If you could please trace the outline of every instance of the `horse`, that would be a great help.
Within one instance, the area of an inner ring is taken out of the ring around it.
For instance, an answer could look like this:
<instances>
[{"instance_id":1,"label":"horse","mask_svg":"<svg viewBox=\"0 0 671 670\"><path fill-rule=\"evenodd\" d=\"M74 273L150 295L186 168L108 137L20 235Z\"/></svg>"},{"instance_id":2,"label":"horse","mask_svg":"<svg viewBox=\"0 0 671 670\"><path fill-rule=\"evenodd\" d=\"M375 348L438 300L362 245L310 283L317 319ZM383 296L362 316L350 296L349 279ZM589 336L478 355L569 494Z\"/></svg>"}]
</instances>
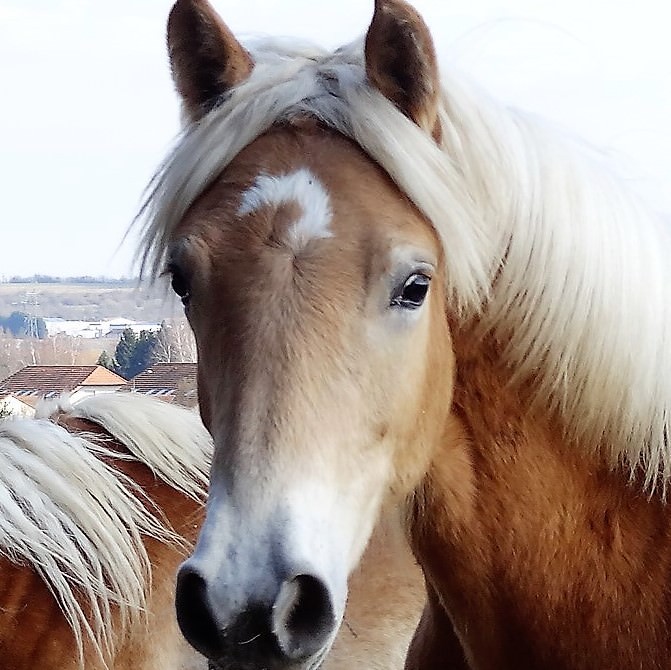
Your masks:
<instances>
[{"instance_id":1,"label":"horse","mask_svg":"<svg viewBox=\"0 0 671 670\"><path fill-rule=\"evenodd\" d=\"M206 660L184 643L173 612L174 573L194 543L203 518L212 440L195 413L146 396L110 393L86 397L73 406L66 398L38 406L38 417L0 420L0 654L5 669L113 670L140 669L207 670Z\"/></svg>"},{"instance_id":2,"label":"horse","mask_svg":"<svg viewBox=\"0 0 671 670\"><path fill-rule=\"evenodd\" d=\"M657 669L671 668L671 525L666 499L671 468L668 440L671 411L670 236L663 217L646 205L600 151L532 116L504 106L438 62L430 31L416 10L401 0L377 0L365 38L331 51L307 44L270 38L242 44L205 0L177 0L168 19L169 64L187 125L153 179L141 212L143 272L168 275L196 337L201 417L215 441L208 509L194 552L178 570L176 604L179 626L191 644L218 667L310 670L320 665L342 624L348 583L383 506L397 506L410 545L426 579L427 602L404 663L407 670L450 668L476 670Z\"/></svg>"}]
</instances>

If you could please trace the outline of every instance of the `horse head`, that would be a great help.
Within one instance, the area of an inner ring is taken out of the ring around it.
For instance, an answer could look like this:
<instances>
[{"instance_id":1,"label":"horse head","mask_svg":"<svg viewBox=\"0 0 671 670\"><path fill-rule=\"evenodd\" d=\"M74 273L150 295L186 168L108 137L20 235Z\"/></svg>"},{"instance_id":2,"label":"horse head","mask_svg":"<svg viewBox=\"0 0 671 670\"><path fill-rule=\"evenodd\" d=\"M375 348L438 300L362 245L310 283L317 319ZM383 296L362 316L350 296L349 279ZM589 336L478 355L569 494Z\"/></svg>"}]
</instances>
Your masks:
<instances>
[{"instance_id":1,"label":"horse head","mask_svg":"<svg viewBox=\"0 0 671 670\"><path fill-rule=\"evenodd\" d=\"M237 98L276 97L280 114L255 116L254 106L246 105L240 119L241 136L225 132L231 158L217 170L205 167L206 158L187 171L191 180L201 168L211 175L200 180L197 196L180 204L182 211L166 239L165 259L174 289L181 298L198 344L200 410L215 443L207 516L194 554L180 567L176 608L183 633L198 650L223 667L313 668L322 660L337 633L347 598L347 580L365 548L382 505L389 496L401 501L417 486L445 423L454 374L448 322L442 244L426 217L346 131L340 132L309 106L318 98L317 109L336 119L348 93L371 98L371 105L431 146L438 135L436 60L428 30L413 9L399 1L378 1L365 43L328 56L310 55L292 59L248 52L204 1L179 0L169 19L168 40L173 76L190 124L186 140L207 144L217 132L219 119L238 115ZM268 74L275 58L283 73Z\"/></svg>"}]
</instances>

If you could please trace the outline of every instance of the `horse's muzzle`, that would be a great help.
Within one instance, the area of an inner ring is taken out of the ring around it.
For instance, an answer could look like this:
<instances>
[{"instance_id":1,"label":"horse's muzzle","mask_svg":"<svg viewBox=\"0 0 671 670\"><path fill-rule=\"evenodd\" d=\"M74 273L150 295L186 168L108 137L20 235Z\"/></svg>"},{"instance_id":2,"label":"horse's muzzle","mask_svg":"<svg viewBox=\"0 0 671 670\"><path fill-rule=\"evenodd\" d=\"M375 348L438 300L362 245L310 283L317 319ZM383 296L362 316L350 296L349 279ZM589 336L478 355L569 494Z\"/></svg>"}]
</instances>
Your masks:
<instances>
[{"instance_id":1,"label":"horse's muzzle","mask_svg":"<svg viewBox=\"0 0 671 670\"><path fill-rule=\"evenodd\" d=\"M178 572L176 597L177 617L180 628L191 645L210 660L214 666L248 668L264 667L270 670L307 667L327 646L338 623L329 591L324 581L318 577L307 574L300 574L283 581L277 586L275 597L265 598L251 595L246 602L228 600L219 603L206 578L192 562L186 561Z\"/></svg>"}]
</instances>

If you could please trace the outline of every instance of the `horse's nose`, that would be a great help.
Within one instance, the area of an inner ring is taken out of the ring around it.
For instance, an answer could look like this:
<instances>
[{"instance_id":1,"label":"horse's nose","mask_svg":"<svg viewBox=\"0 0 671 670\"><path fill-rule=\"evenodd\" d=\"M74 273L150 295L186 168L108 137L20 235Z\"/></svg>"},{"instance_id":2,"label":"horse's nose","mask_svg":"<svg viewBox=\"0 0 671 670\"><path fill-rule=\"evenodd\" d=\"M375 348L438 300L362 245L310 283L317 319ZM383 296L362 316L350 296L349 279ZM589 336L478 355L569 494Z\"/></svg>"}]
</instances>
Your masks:
<instances>
[{"instance_id":1,"label":"horse's nose","mask_svg":"<svg viewBox=\"0 0 671 670\"><path fill-rule=\"evenodd\" d=\"M216 595L209 590L207 579L188 561L179 569L176 596L177 619L183 634L193 647L208 658L218 663L250 662L277 667L313 657L326 645L337 624L329 589L319 577L302 574L285 581L279 586L277 597L271 603L262 603L252 597L246 602L235 606L227 599L226 603L217 603Z\"/></svg>"}]
</instances>

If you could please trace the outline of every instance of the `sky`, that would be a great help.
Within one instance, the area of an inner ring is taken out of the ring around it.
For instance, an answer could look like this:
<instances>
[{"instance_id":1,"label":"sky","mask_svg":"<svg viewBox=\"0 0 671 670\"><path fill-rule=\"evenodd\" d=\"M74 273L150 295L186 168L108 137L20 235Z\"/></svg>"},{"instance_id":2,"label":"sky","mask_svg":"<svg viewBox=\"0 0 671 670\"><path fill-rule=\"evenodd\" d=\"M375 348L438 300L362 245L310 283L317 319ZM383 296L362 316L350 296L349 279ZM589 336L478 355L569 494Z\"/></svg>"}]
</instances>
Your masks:
<instances>
[{"instance_id":1,"label":"sky","mask_svg":"<svg viewBox=\"0 0 671 670\"><path fill-rule=\"evenodd\" d=\"M171 0L0 0L0 278L31 274L133 276L134 234L119 246L139 206L145 186L179 130L178 102L170 80L165 47L165 25ZM503 101L545 117L610 152L638 188L660 208L671 211L671 55L666 0L505 0L414 0L431 29L443 67L457 68ZM372 12L373 0L216 0L212 3L236 34L296 35L334 48L366 31Z\"/></svg>"}]
</instances>

